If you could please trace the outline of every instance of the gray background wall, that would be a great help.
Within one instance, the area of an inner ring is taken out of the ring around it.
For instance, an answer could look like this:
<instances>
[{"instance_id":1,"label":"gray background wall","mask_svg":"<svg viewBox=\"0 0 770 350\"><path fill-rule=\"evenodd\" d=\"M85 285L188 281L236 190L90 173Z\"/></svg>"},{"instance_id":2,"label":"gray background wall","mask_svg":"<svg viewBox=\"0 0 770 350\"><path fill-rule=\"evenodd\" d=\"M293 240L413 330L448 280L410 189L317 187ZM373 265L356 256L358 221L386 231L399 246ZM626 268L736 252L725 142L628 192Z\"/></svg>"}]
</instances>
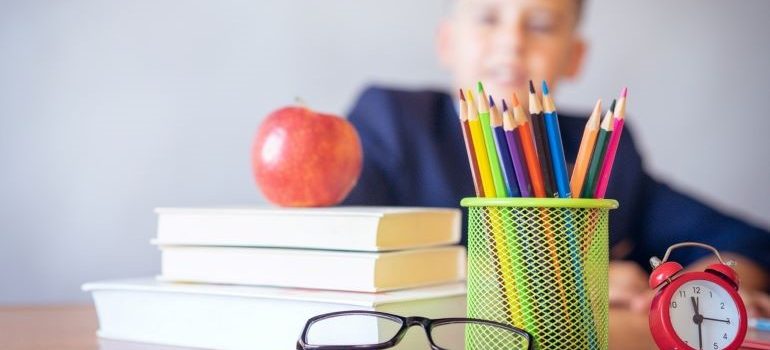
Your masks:
<instances>
[{"instance_id":1,"label":"gray background wall","mask_svg":"<svg viewBox=\"0 0 770 350\"><path fill-rule=\"evenodd\" d=\"M87 280L155 274L159 266L158 252L147 243L154 233L153 207L264 203L250 176L249 149L255 128L267 112L300 96L318 109L344 114L364 84L378 82L414 87L444 85L448 80L434 58L433 37L445 0L397 1L354 0L226 1L179 0L145 1L50 0L0 1L0 303L44 303L85 301L78 285ZM770 196L766 105L770 92L770 17L770 1L673 1L593 0L583 30L593 43L583 78L563 86L556 102L563 108L590 108L597 96L609 101L624 84L630 86L629 118L651 171L678 187L764 227L770 227Z\"/></svg>"}]
</instances>

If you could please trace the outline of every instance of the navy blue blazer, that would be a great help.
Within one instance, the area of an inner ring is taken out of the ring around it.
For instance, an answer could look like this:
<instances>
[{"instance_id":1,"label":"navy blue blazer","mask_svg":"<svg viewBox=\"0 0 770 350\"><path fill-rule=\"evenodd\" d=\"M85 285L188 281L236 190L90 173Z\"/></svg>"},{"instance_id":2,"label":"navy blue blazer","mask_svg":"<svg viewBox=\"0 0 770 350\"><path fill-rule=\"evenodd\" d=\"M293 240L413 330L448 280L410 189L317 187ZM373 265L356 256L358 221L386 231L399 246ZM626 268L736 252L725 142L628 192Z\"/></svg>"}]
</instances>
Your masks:
<instances>
[{"instance_id":1,"label":"navy blue blazer","mask_svg":"<svg viewBox=\"0 0 770 350\"><path fill-rule=\"evenodd\" d=\"M349 121L359 130L364 152L364 163L361 178L344 203L348 205L370 205L458 207L462 198L475 195L454 100L448 94L432 91L406 91L372 87L363 92L349 115ZM721 251L735 252L751 259L767 269L770 265L770 235L765 231L722 213L657 181L644 171L642 159L635 146L630 128L626 128L619 148L606 198L618 199L620 207L610 213L610 245L615 246L622 242L623 258L633 260L649 270L648 259L654 255L661 257L669 245L684 241L698 241L713 245ZM585 119L558 115L567 160L575 160L585 124ZM678 250L673 258L685 265L709 253L702 249ZM466 243L465 228L462 243Z\"/></svg>"}]
</instances>

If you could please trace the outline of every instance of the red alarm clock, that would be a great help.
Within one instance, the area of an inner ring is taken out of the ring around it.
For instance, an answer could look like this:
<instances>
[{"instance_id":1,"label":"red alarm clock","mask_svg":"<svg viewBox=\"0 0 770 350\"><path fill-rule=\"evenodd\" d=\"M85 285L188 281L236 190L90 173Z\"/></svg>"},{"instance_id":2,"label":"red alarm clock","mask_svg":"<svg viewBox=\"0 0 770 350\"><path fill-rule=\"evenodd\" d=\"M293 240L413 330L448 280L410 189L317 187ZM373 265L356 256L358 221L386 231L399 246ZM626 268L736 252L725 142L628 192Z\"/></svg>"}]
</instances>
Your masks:
<instances>
[{"instance_id":1,"label":"red alarm clock","mask_svg":"<svg viewBox=\"0 0 770 350\"><path fill-rule=\"evenodd\" d=\"M652 301L649 316L649 325L654 339L659 349L672 350L697 349L701 350L738 349L743 342L747 331L747 317L745 305L737 292L739 284L738 277L733 268L734 261L724 261L716 249L706 244L690 242L685 242L670 246L661 260L656 257L649 258L653 269L648 283L652 289L660 288ZM720 261L709 266L702 272L682 272L683 268L679 263L667 260L673 250L685 246L694 246L711 250Z\"/></svg>"}]
</instances>

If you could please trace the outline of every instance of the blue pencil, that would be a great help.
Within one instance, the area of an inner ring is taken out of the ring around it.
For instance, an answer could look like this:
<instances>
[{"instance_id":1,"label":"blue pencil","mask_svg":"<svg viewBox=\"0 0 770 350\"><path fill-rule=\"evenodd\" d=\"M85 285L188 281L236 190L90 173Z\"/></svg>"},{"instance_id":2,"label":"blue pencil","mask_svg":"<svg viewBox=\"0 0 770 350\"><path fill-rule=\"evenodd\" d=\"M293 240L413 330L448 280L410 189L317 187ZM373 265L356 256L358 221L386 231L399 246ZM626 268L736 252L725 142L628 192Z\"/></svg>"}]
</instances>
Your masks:
<instances>
[{"instance_id":1,"label":"blue pencil","mask_svg":"<svg viewBox=\"0 0 770 350\"><path fill-rule=\"evenodd\" d=\"M548 140L550 147L555 180L559 197L564 198L571 197L570 179L567 170L557 113L545 80L542 85L544 117ZM580 251L580 245L575 230L575 225L572 212L568 210L564 218L566 237L558 237L565 240L569 253L570 261L569 265L574 278L573 283L576 288L577 306L591 315L590 320L585 320L584 326L588 331L588 338L589 348L596 348L597 341L590 298L585 288L584 272Z\"/></svg>"},{"instance_id":2,"label":"blue pencil","mask_svg":"<svg viewBox=\"0 0 770 350\"><path fill-rule=\"evenodd\" d=\"M490 105L490 126L492 127L495 146L501 163L501 169L503 173L503 177L508 197L522 197L516 176L503 126L503 122L499 110L496 106L491 96L489 97Z\"/></svg>"},{"instance_id":3,"label":"blue pencil","mask_svg":"<svg viewBox=\"0 0 770 350\"><path fill-rule=\"evenodd\" d=\"M543 102L546 131L551 153L551 157L554 173L555 180L559 197L564 198L571 198L571 191L569 179L561 136L557 113L552 99L545 81L543 81L542 86Z\"/></svg>"}]
</instances>

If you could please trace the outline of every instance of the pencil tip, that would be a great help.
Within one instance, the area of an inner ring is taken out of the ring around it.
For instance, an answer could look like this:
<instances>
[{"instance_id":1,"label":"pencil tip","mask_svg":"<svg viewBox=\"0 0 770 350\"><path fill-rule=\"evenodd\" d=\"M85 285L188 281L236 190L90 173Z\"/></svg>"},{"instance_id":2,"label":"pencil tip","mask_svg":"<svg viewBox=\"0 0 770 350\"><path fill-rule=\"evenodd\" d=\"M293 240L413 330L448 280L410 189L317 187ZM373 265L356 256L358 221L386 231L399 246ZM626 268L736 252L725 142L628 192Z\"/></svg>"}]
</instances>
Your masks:
<instances>
[{"instance_id":1,"label":"pencil tip","mask_svg":"<svg viewBox=\"0 0 770 350\"><path fill-rule=\"evenodd\" d=\"M627 96L627 87L624 87L621 92L621 98L626 98Z\"/></svg>"},{"instance_id":2,"label":"pencil tip","mask_svg":"<svg viewBox=\"0 0 770 350\"><path fill-rule=\"evenodd\" d=\"M549 90L547 84L545 80L543 80L542 83L542 93L543 95L547 95L549 94Z\"/></svg>"},{"instance_id":3,"label":"pencil tip","mask_svg":"<svg viewBox=\"0 0 770 350\"><path fill-rule=\"evenodd\" d=\"M477 86L477 90L478 88L479 93L483 93L484 91L483 85L482 85L481 81L478 81Z\"/></svg>"},{"instance_id":4,"label":"pencil tip","mask_svg":"<svg viewBox=\"0 0 770 350\"><path fill-rule=\"evenodd\" d=\"M459 95L461 100L464 101L465 101L465 99L462 89L459 89Z\"/></svg>"},{"instance_id":5,"label":"pencil tip","mask_svg":"<svg viewBox=\"0 0 770 350\"><path fill-rule=\"evenodd\" d=\"M493 99L491 95L488 96L489 99L490 107L495 107L495 104Z\"/></svg>"},{"instance_id":6,"label":"pencil tip","mask_svg":"<svg viewBox=\"0 0 770 350\"><path fill-rule=\"evenodd\" d=\"M501 99L502 102L503 112L505 112L509 109L508 108L506 101L503 99Z\"/></svg>"},{"instance_id":7,"label":"pencil tip","mask_svg":"<svg viewBox=\"0 0 770 350\"><path fill-rule=\"evenodd\" d=\"M512 95L512 99L513 105L514 107L518 107L520 104L517 94L514 92Z\"/></svg>"},{"instance_id":8,"label":"pencil tip","mask_svg":"<svg viewBox=\"0 0 770 350\"><path fill-rule=\"evenodd\" d=\"M612 112L614 112L617 100L615 99L613 99L613 100L610 107L609 111Z\"/></svg>"},{"instance_id":9,"label":"pencil tip","mask_svg":"<svg viewBox=\"0 0 770 350\"><path fill-rule=\"evenodd\" d=\"M530 93L534 94L536 93L535 90L534 85L532 80L529 80L529 87Z\"/></svg>"}]
</instances>

